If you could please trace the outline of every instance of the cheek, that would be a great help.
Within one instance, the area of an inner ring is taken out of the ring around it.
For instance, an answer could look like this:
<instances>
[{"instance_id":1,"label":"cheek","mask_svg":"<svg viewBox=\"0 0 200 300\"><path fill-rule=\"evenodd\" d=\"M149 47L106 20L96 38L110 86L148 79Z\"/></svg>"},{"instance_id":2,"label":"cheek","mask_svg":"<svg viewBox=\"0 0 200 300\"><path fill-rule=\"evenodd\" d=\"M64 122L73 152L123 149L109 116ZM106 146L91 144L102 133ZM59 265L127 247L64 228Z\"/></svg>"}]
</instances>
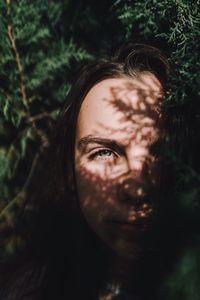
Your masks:
<instances>
[{"instance_id":1,"label":"cheek","mask_svg":"<svg viewBox=\"0 0 200 300\"><path fill-rule=\"evenodd\" d=\"M100 223L103 219L111 213L114 207L116 208L117 187L117 183L111 180L104 180L100 177L91 173L87 170L83 169L76 171L76 176L78 196L81 209L86 219L96 223Z\"/></svg>"}]
</instances>

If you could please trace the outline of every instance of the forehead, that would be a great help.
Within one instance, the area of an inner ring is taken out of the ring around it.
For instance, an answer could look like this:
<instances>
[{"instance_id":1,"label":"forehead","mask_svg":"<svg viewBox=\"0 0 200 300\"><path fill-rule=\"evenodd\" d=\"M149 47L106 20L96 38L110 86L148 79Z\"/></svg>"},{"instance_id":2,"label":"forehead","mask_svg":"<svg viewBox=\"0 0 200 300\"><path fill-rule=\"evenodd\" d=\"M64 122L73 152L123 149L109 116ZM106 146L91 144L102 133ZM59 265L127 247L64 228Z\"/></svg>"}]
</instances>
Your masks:
<instances>
[{"instance_id":1,"label":"forehead","mask_svg":"<svg viewBox=\"0 0 200 300\"><path fill-rule=\"evenodd\" d=\"M79 137L84 135L99 134L107 136L111 134L119 136L121 132L128 128L130 129L138 126L141 122L150 125L154 124L155 120L153 112L159 107L160 102L160 98L162 94L162 87L158 79L150 72L145 72L136 78L122 77L124 78L112 78L103 80L92 87L86 96L83 102L78 116L77 125L77 136Z\"/></svg>"}]
</instances>

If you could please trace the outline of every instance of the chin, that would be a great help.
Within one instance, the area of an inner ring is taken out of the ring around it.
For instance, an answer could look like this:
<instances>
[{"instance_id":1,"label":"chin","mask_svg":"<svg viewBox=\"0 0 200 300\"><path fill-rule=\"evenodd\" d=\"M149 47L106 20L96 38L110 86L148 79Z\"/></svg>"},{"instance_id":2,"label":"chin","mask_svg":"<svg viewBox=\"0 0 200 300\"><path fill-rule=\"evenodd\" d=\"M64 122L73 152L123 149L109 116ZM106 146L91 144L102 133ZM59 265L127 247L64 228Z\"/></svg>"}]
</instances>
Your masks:
<instances>
[{"instance_id":1,"label":"chin","mask_svg":"<svg viewBox=\"0 0 200 300\"><path fill-rule=\"evenodd\" d=\"M136 244L138 243L136 242L131 242L120 240L116 242L116 243L112 248L117 256L125 260L137 260L144 256L146 251L145 250L143 245Z\"/></svg>"}]
</instances>

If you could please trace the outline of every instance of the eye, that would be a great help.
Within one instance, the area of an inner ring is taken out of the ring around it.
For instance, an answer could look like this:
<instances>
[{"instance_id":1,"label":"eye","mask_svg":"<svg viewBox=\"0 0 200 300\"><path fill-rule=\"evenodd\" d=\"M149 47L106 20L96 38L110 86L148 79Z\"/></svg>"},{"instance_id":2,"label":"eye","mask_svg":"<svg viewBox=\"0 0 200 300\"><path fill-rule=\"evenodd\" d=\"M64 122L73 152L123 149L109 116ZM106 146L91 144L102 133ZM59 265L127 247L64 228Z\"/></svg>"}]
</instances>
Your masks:
<instances>
[{"instance_id":1,"label":"eye","mask_svg":"<svg viewBox=\"0 0 200 300\"><path fill-rule=\"evenodd\" d=\"M109 149L103 149L99 150L91 154L89 157L90 160L107 160L105 161L109 160L109 161L114 159L117 158L118 155L113 151Z\"/></svg>"}]
</instances>

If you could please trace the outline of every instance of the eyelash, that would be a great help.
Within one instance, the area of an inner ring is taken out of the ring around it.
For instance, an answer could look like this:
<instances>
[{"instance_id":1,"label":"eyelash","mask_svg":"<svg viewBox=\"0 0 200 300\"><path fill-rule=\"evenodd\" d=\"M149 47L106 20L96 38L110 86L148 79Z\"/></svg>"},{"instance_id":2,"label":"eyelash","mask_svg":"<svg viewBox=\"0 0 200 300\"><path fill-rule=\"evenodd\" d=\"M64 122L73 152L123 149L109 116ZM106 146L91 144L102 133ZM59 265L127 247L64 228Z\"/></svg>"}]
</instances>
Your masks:
<instances>
[{"instance_id":1,"label":"eyelash","mask_svg":"<svg viewBox=\"0 0 200 300\"><path fill-rule=\"evenodd\" d=\"M102 158L104 159L106 157L112 157L110 156L113 155L113 156L117 157L118 155L113 151L109 149L105 148L106 149L101 149L93 153L89 156L89 159L92 160L98 159L99 156L100 160ZM105 154L106 151L108 153L109 151L109 154L111 154L111 155L105 155L101 155L104 151L104 153Z\"/></svg>"}]
</instances>

